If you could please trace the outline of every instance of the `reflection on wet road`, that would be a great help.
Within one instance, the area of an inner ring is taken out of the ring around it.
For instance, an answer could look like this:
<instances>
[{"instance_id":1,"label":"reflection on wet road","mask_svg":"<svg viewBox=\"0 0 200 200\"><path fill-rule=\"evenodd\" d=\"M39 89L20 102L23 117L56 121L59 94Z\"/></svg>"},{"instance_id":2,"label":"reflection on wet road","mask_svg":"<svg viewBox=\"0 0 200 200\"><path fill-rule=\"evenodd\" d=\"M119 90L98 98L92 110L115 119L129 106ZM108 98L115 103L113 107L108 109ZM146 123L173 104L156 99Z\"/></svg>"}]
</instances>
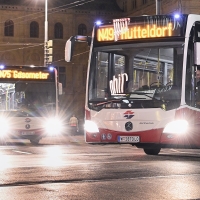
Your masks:
<instances>
[{"instance_id":1,"label":"reflection on wet road","mask_svg":"<svg viewBox=\"0 0 200 200\"><path fill-rule=\"evenodd\" d=\"M105 146L89 145L84 143L83 139L79 137L74 138L64 137L61 139L54 140L46 138L40 145L34 146L28 143L21 143L11 142L4 146L0 146L0 185L1 199L67 199L127 199L193 199L200 199L200 192L199 188L200 182L200 150L170 149L163 149L158 156L149 156L143 153L143 150L127 145Z\"/></svg>"}]
</instances>

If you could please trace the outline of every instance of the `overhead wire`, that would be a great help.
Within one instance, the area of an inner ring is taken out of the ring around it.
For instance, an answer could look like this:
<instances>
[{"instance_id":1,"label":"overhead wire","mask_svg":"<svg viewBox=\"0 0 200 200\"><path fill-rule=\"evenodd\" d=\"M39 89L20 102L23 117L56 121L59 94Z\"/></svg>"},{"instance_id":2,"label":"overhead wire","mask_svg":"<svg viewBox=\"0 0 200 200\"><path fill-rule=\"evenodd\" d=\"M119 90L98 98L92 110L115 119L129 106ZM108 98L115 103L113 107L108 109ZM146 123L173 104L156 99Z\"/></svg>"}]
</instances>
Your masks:
<instances>
[{"instance_id":1,"label":"overhead wire","mask_svg":"<svg viewBox=\"0 0 200 200\"><path fill-rule=\"evenodd\" d=\"M68 6L69 7L63 9L70 9L91 2L95 0L81 0L71 3L60 6L48 9L48 11L52 11L47 14L50 15L55 13L61 11L60 7L61 8ZM36 44L32 43L25 43L19 44L18 42L18 45L30 45L26 47L21 47L13 49L11 49L0 51L1 52L7 52L11 51L22 50L27 48L31 48L44 45L44 41L43 43ZM44 16L44 14L38 16L39 13L44 13L44 11L41 12L38 12L31 14L23 16L16 18L15 17L15 21L17 19L25 18L27 19L26 20L18 22L19 23L15 22L14 24L25 23L23 22L29 21L31 20L26 18L28 17L33 15L37 15L37 17L31 19L36 19ZM6 45L6 43L0 43L0 46ZM65 59L62 59L58 61L54 61L54 62L58 62L63 60ZM11 43L7 43L7 45L11 45L13 44ZM6 23L4 22L0 22L0 24L2 23ZM16 45L16 43L15 43L12 45ZM82 52L85 53L87 52ZM11 18L10 20L12 20ZM74 56L76 56L75 54ZM56 11L53 11L54 10Z\"/></svg>"},{"instance_id":2,"label":"overhead wire","mask_svg":"<svg viewBox=\"0 0 200 200\"><path fill-rule=\"evenodd\" d=\"M0 52L7 52L12 51L19 50L23 49L22 50L27 48L31 48L39 46L44 45L44 43L39 43L41 44L32 45L25 47L21 47L14 49L3 50L1 51ZM22 43L21 45L23 45Z\"/></svg>"},{"instance_id":3,"label":"overhead wire","mask_svg":"<svg viewBox=\"0 0 200 200\"><path fill-rule=\"evenodd\" d=\"M87 51L83 52L72 56L74 57L87 53L89 53L89 51ZM65 60L63 59L59 59L61 60L53 61L53 63L59 62Z\"/></svg>"},{"instance_id":4,"label":"overhead wire","mask_svg":"<svg viewBox=\"0 0 200 200\"><path fill-rule=\"evenodd\" d=\"M62 10L56 10L67 6L71 6L63 9L70 9L75 7L78 6L95 1L93 0L79 0L81 1L76 1L72 3L61 5L63 6L59 6L57 7L51 8L47 10L48 14L49 15L53 14L57 12L59 12ZM15 21L18 19L25 18L26 18L26 19L17 23L18 22L14 22L16 23L14 24L23 23L31 20L30 19L26 17L37 15L38 16L35 17L31 19L36 19L42 17L44 17L45 16L44 11L40 11L42 12L37 12L30 14L22 16L15 18L14 19L10 18L10 20L15 20ZM1 21L3 22L0 22L0 24L3 23L5 23L5 21ZM79 2L79 4L76 4L74 3L76 3ZM76 5L72 5L74 4L75 4ZM37 14L42 14L40 15ZM54 10L56 11L53 11Z\"/></svg>"},{"instance_id":5,"label":"overhead wire","mask_svg":"<svg viewBox=\"0 0 200 200\"><path fill-rule=\"evenodd\" d=\"M182 0L178 0L178 2L179 12L182 13L182 6L183 8L182 4Z\"/></svg>"}]
</instances>

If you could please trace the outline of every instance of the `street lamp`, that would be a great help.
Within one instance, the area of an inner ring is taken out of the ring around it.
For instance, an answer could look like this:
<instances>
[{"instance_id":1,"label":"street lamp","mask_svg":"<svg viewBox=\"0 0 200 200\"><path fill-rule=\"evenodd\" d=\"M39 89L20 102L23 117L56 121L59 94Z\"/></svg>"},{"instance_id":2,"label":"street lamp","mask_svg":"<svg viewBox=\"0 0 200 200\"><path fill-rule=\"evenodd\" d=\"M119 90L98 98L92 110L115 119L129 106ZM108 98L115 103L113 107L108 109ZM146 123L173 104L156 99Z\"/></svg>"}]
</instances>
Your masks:
<instances>
[{"instance_id":1,"label":"street lamp","mask_svg":"<svg viewBox=\"0 0 200 200\"><path fill-rule=\"evenodd\" d=\"M45 20L44 24L45 28L44 26L45 30L43 31L45 31L44 36L44 67L48 66L47 65L47 49L48 35L48 0L45 0Z\"/></svg>"}]
</instances>

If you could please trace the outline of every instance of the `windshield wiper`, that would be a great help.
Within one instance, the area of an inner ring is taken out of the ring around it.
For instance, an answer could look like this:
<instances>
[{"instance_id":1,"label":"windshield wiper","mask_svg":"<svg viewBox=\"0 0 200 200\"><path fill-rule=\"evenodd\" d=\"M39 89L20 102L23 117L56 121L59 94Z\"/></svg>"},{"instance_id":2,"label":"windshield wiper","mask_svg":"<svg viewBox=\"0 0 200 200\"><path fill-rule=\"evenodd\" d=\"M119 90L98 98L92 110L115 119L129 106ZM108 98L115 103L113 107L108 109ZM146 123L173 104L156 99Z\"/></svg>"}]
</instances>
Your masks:
<instances>
[{"instance_id":1,"label":"windshield wiper","mask_svg":"<svg viewBox=\"0 0 200 200\"><path fill-rule=\"evenodd\" d=\"M96 103L93 101L89 101L89 103L93 103L93 105L97 107L98 106L100 106L111 103L119 103L123 100L121 99L113 99L105 101L97 103Z\"/></svg>"},{"instance_id":2,"label":"windshield wiper","mask_svg":"<svg viewBox=\"0 0 200 200\"><path fill-rule=\"evenodd\" d=\"M132 93L127 96L129 100L130 99L145 99L147 98L135 97L134 98L134 94L141 96L139 95L145 95L143 96L147 97L151 99L154 99L159 101L162 100L158 97L155 97L155 90L151 91L147 92L149 91L144 92L146 91L136 91Z\"/></svg>"},{"instance_id":3,"label":"windshield wiper","mask_svg":"<svg viewBox=\"0 0 200 200\"><path fill-rule=\"evenodd\" d=\"M103 109L107 104L111 104L107 107L111 107L115 106L112 104L117 103L121 103L123 99L107 99L109 100L102 99L102 101L98 100L98 101L91 100L89 101L90 107L91 105L93 109L97 111L99 111Z\"/></svg>"}]
</instances>

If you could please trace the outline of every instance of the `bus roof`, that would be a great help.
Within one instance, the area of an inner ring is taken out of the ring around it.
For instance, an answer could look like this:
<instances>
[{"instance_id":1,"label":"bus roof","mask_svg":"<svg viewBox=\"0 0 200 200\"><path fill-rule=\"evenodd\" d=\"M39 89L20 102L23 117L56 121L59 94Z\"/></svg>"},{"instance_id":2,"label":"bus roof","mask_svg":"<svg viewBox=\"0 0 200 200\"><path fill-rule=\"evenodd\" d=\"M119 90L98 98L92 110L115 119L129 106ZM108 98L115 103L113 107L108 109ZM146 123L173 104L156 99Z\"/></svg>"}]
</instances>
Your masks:
<instances>
[{"instance_id":1,"label":"bus roof","mask_svg":"<svg viewBox=\"0 0 200 200\"><path fill-rule=\"evenodd\" d=\"M132 17L117 19L110 20L99 23L95 25L95 29L94 46L109 45L115 43L117 44L122 43L139 42L143 42L146 40L154 41L171 40L183 39L185 34L187 19L188 15L156 15L152 16L144 16Z\"/></svg>"},{"instance_id":2,"label":"bus roof","mask_svg":"<svg viewBox=\"0 0 200 200\"><path fill-rule=\"evenodd\" d=\"M1 64L0 69L0 81L17 81L21 80L32 81L46 81L50 82L55 81L55 70L53 67L52 69L48 67L39 67L21 66L2 66Z\"/></svg>"}]
</instances>

